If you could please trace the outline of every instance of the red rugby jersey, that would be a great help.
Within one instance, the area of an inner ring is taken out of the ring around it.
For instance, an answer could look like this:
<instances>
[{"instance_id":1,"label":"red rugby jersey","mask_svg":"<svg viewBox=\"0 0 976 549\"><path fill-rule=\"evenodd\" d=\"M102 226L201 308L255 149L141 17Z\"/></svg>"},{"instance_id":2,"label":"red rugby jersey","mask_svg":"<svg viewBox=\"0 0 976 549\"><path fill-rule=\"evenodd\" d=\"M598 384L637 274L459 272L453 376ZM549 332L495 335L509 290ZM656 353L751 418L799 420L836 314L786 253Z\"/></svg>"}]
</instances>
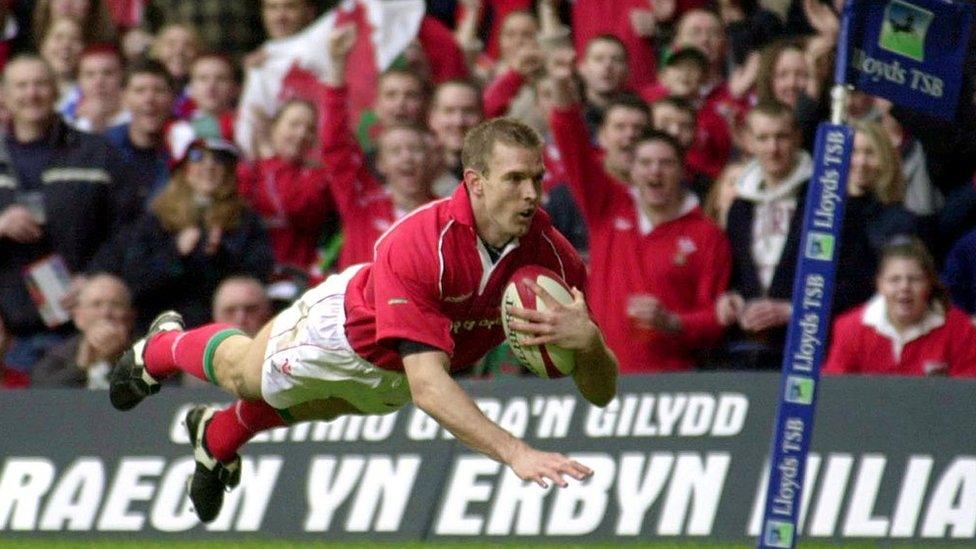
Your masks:
<instances>
[{"instance_id":1,"label":"red rugby jersey","mask_svg":"<svg viewBox=\"0 0 976 549\"><path fill-rule=\"evenodd\" d=\"M492 264L487 251L477 234L474 217L466 186L462 183L451 197L429 203L401 219L377 242L374 262L355 275L348 285L345 301L347 339L359 356L384 369L403 370L402 361L396 350L398 340L405 339L426 344L445 351L450 357L452 372L472 364L504 339L500 313L502 294L511 274L522 265L534 264L548 268L561 275L570 286L585 289L585 266L576 251L551 225L545 212L538 210L526 235L508 245L496 263Z\"/></svg>"}]
</instances>

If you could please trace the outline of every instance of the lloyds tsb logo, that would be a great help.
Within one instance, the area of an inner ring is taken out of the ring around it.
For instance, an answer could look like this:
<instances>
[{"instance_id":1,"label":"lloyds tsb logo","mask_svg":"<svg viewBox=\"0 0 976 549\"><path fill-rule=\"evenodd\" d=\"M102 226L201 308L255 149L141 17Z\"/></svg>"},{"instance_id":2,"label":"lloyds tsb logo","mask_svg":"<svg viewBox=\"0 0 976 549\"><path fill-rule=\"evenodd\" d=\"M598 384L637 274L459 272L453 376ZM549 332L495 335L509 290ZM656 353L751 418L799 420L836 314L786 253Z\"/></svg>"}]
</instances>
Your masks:
<instances>
[{"instance_id":1,"label":"lloyds tsb logo","mask_svg":"<svg viewBox=\"0 0 976 549\"><path fill-rule=\"evenodd\" d=\"M898 0L892 0L886 8L879 38L879 46L883 49L919 62L924 62L924 48L926 35L933 18L933 13L912 4Z\"/></svg>"}]
</instances>

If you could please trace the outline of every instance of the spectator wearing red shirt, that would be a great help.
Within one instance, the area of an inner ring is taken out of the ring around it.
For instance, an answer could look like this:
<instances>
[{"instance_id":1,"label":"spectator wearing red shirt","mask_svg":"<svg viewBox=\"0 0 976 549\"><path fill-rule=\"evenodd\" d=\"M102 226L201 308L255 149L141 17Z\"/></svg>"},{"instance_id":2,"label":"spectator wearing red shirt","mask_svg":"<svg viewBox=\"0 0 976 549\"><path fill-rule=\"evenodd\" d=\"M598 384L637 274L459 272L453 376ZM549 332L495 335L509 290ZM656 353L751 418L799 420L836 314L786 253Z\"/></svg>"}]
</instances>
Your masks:
<instances>
[{"instance_id":1,"label":"spectator wearing red shirt","mask_svg":"<svg viewBox=\"0 0 976 549\"><path fill-rule=\"evenodd\" d=\"M598 130L597 141L599 148L592 151L602 162L603 169L607 175L606 179L620 186L628 186L630 182L630 168L633 162L634 145L637 137L649 127L649 113L647 105L638 97L627 94L622 94L610 101ZM551 182L544 181L548 194L545 208L553 215L553 223L583 254L589 247L587 227L579 221L579 202L567 188L568 175L565 166L567 153L551 142L546 148L545 161L553 176ZM570 49L553 53L554 57L573 54ZM551 99L540 99L540 107ZM554 84L548 91L554 94Z\"/></svg>"},{"instance_id":2,"label":"spectator wearing red shirt","mask_svg":"<svg viewBox=\"0 0 976 549\"><path fill-rule=\"evenodd\" d=\"M731 251L721 229L705 217L698 205L698 199L684 189L680 145L667 134L651 131L636 140L630 190L616 183L603 169L588 143L581 110L572 93L571 71L567 64L561 74L552 69L557 82L551 128L566 164L567 179L589 227L591 241L589 294L594 315L606 333L608 344L619 357L623 373L688 370L694 367L694 351L718 342L724 330L716 317L716 299L727 289L731 268Z\"/></svg>"},{"instance_id":3,"label":"spectator wearing red shirt","mask_svg":"<svg viewBox=\"0 0 976 549\"><path fill-rule=\"evenodd\" d=\"M338 262L339 270L354 264L372 261L374 243L397 219L433 198L431 187L433 174L430 169L427 132L419 126L396 122L385 127L378 140L379 148L375 167L385 181L381 182L370 169L348 126L348 96L346 92L344 70L348 52L355 39L355 27L343 26L337 32L336 49L329 51L333 68L324 97L325 125L321 132L323 159L330 176L332 193L341 218L343 242Z\"/></svg>"},{"instance_id":4,"label":"spectator wearing red shirt","mask_svg":"<svg viewBox=\"0 0 976 549\"><path fill-rule=\"evenodd\" d=\"M841 316L835 321L830 349L823 371L828 374L869 374L878 375L976 377L976 329L965 312L950 304L947 295L938 280L934 260L920 241L910 238L894 240L884 249L876 281L878 293L865 304Z\"/></svg>"},{"instance_id":5,"label":"spectator wearing red shirt","mask_svg":"<svg viewBox=\"0 0 976 549\"><path fill-rule=\"evenodd\" d=\"M731 150L732 142L728 122L711 109L703 108L699 92L705 77L708 73L708 64L707 57L697 49L692 47L686 47L671 54L659 75L659 83L642 91L644 99L652 103L665 96L677 97L687 101L694 109L694 128L693 139L686 147L686 164L691 172L710 180L716 178L722 167L713 156L715 150Z\"/></svg>"},{"instance_id":6,"label":"spectator wearing red shirt","mask_svg":"<svg viewBox=\"0 0 976 549\"><path fill-rule=\"evenodd\" d=\"M522 480L567 486L564 474L583 481L592 471L560 454L538 451L491 422L449 374L467 365L505 339L501 325L501 293L517 268L534 263L554 270L573 286L585 284L585 269L579 257L539 211L542 175L541 140L531 128L507 119L495 119L470 130L464 146L464 183L450 199L439 200L405 218L379 241L375 262L336 274L280 314L252 339L219 324L185 332L178 314L161 314L147 336L118 362L112 374L111 402L125 411L159 389L158 381L183 370L219 385L240 400L222 412L204 405L191 410L185 419L197 464L188 491L197 515L206 523L215 519L221 508L225 491L239 484L241 459L236 451L258 432L298 421L333 419L341 415L389 413L412 401L468 446L507 465ZM599 407L608 404L616 392L617 363L589 315L582 292L574 290L572 303L562 304L529 280L528 285L547 305L545 312L509 307L505 312L527 345L554 343L577 354L573 379L582 396Z\"/></svg>"},{"instance_id":7,"label":"spectator wearing red shirt","mask_svg":"<svg viewBox=\"0 0 976 549\"><path fill-rule=\"evenodd\" d=\"M694 9L685 13L678 22L671 50L678 50L685 47L694 47L703 52L708 60L709 69L700 92L700 117L717 118L725 123L724 132L718 131L709 124L707 127L712 129L711 133L699 137L700 143L696 144L696 149L701 149L701 157L694 162L701 162L700 168L712 178L716 178L730 158L732 146L729 129L734 121L742 117L746 107L745 102L732 96L725 78L726 58L726 45L722 21L715 12L699 9ZM700 128L707 125L700 123Z\"/></svg>"},{"instance_id":8,"label":"spectator wearing red shirt","mask_svg":"<svg viewBox=\"0 0 976 549\"><path fill-rule=\"evenodd\" d=\"M316 165L307 160L315 142L317 113L314 106L301 100L291 100L282 106L271 123L267 144L258 149L266 149L269 155L254 162L240 161L237 169L239 194L262 219L269 236L276 263L279 267L288 266L310 273L317 258L317 243L328 215L335 207L328 186L329 169L320 164Z\"/></svg>"}]
</instances>

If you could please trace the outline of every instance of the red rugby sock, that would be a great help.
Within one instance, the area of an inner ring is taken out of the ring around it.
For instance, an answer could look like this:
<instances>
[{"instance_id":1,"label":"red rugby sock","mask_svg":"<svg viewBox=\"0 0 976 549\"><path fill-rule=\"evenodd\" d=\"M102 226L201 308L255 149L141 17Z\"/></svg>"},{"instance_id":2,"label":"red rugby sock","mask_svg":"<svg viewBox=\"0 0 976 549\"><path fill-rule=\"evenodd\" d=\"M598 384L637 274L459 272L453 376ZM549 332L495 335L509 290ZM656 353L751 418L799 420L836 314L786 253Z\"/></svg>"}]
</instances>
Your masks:
<instances>
[{"instance_id":1,"label":"red rugby sock","mask_svg":"<svg viewBox=\"0 0 976 549\"><path fill-rule=\"evenodd\" d=\"M273 428L285 426L285 422L277 410L263 401L257 400L239 400L233 405L214 414L205 431L205 442L212 456L220 462L230 462L239 449L257 433Z\"/></svg>"},{"instance_id":2,"label":"red rugby sock","mask_svg":"<svg viewBox=\"0 0 976 549\"><path fill-rule=\"evenodd\" d=\"M144 352L144 360L148 373L157 379L163 379L182 370L198 378L217 384L214 374L212 360L218 346L225 338L243 333L225 322L219 324L209 324L189 331L166 331L155 334L147 343Z\"/></svg>"}]
</instances>

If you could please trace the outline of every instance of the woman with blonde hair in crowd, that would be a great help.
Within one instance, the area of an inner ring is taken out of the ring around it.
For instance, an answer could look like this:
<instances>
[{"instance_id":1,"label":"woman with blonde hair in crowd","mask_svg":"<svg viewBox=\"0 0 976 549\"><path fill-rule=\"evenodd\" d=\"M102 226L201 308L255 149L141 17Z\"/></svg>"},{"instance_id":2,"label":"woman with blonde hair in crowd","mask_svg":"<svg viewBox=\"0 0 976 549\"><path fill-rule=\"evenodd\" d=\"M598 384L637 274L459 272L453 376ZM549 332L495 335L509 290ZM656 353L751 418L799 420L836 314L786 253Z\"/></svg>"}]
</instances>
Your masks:
<instances>
[{"instance_id":1,"label":"woman with blonde hair in crowd","mask_svg":"<svg viewBox=\"0 0 976 549\"><path fill-rule=\"evenodd\" d=\"M237 153L234 145L221 139L210 138L194 140L183 154L169 182L151 203L149 210L135 225L123 259L122 274L131 289L142 327L162 310L175 309L181 313L189 326L202 324L209 320L212 294L221 280L232 275L247 274L265 281L271 273L273 260L267 236L259 218L247 208L238 195L235 167Z\"/></svg>"},{"instance_id":2,"label":"woman with blonde hair in crowd","mask_svg":"<svg viewBox=\"0 0 976 549\"><path fill-rule=\"evenodd\" d=\"M874 374L878 375L976 377L976 330L966 313L949 303L944 289L939 282L934 260L924 245L916 238L899 238L891 241L883 250L876 280L877 292L867 303L839 317L834 324L832 340L824 369L825 374Z\"/></svg>"},{"instance_id":3,"label":"woman with blonde hair in crowd","mask_svg":"<svg viewBox=\"0 0 976 549\"><path fill-rule=\"evenodd\" d=\"M51 21L50 26L46 28L40 39L39 54L50 66L57 80L57 87L59 95L56 108L60 114L73 110L80 98L80 91L77 85L77 74L84 46L83 35L83 30L78 21L65 17Z\"/></svg>"},{"instance_id":4,"label":"woman with blonde hair in crowd","mask_svg":"<svg viewBox=\"0 0 976 549\"><path fill-rule=\"evenodd\" d=\"M724 229L726 227L727 215L732 202L736 197L736 184L748 163L740 161L727 164L719 176L713 183L706 194L702 209L706 216L713 220L717 224Z\"/></svg>"},{"instance_id":5,"label":"woman with blonde hair in crowd","mask_svg":"<svg viewBox=\"0 0 976 549\"><path fill-rule=\"evenodd\" d=\"M856 129L847 185L848 198L846 203L838 269L844 276L838 278L834 302L834 311L843 311L869 298L875 289L871 278L877 269L878 259L886 242L896 235L918 235L917 218L903 207L905 188L899 156L883 128L877 123L856 121L851 124Z\"/></svg>"},{"instance_id":6,"label":"woman with blonde hair in crowd","mask_svg":"<svg viewBox=\"0 0 976 549\"><path fill-rule=\"evenodd\" d=\"M35 3L33 15L33 33L39 47L43 36L54 20L61 18L69 18L76 22L82 31L84 44L115 42L117 38L117 30L112 20L106 0L39 0Z\"/></svg>"}]
</instances>

